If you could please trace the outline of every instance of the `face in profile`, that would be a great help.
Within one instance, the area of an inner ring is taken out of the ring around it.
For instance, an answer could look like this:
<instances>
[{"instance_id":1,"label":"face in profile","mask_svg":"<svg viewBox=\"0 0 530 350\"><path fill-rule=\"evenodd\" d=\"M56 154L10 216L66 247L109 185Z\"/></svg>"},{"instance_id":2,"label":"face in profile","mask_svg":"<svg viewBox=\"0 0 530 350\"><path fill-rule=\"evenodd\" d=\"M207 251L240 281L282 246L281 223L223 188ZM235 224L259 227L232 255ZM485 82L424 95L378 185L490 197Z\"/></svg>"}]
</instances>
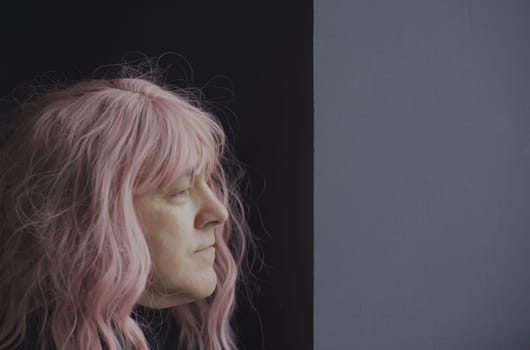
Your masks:
<instances>
[{"instance_id":1,"label":"face in profile","mask_svg":"<svg viewBox=\"0 0 530 350\"><path fill-rule=\"evenodd\" d=\"M214 268L216 247L205 248L215 244L214 227L222 224L228 219L228 211L211 190L201 172L195 176L189 172L182 176L166 190L135 197L134 204L152 256L153 270L152 280L139 301L139 304L154 308L163 308L178 305L205 298L212 294L216 288L217 278Z\"/></svg>"}]
</instances>

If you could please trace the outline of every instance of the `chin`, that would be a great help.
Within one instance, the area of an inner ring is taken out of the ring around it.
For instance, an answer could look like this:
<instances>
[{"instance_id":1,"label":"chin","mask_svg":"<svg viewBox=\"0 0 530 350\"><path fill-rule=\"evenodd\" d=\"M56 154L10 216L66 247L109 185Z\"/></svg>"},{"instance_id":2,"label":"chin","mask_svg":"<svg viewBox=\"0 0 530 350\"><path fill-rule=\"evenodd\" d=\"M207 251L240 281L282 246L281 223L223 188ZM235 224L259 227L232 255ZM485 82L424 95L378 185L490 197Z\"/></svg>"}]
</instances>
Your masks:
<instances>
[{"instance_id":1,"label":"chin","mask_svg":"<svg viewBox=\"0 0 530 350\"><path fill-rule=\"evenodd\" d=\"M144 294L140 300L140 304L156 308L163 308L185 304L204 299L210 296L214 293L217 286L217 276L213 268L210 272L200 275L200 279L196 277L194 280L188 280L188 283L182 284L175 283L171 289L166 286L157 288L160 290L164 290L164 293L157 292L157 289L150 288L148 292L144 292Z\"/></svg>"},{"instance_id":2,"label":"chin","mask_svg":"<svg viewBox=\"0 0 530 350\"><path fill-rule=\"evenodd\" d=\"M214 271L212 271L211 276L209 275L207 279L201 281L200 284L200 288L198 285L194 294L197 300L206 298L212 295L214 292L217 286L217 277Z\"/></svg>"}]
</instances>

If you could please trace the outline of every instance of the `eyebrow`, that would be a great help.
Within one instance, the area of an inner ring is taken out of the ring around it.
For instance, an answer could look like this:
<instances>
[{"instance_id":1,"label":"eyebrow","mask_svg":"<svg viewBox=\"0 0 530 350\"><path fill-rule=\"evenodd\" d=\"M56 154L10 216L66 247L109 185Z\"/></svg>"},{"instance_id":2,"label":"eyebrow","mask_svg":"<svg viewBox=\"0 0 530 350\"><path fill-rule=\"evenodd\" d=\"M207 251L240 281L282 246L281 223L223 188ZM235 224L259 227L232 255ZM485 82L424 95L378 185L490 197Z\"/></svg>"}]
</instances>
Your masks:
<instances>
[{"instance_id":1,"label":"eyebrow","mask_svg":"<svg viewBox=\"0 0 530 350\"><path fill-rule=\"evenodd\" d=\"M194 167L188 167L182 172L180 174L176 179L176 182L182 179L183 178L190 177L191 179L191 183L193 183L197 174Z\"/></svg>"},{"instance_id":2,"label":"eyebrow","mask_svg":"<svg viewBox=\"0 0 530 350\"><path fill-rule=\"evenodd\" d=\"M188 168L186 169L182 172L181 173L178 177L179 178L193 176L194 174L193 168Z\"/></svg>"}]
</instances>

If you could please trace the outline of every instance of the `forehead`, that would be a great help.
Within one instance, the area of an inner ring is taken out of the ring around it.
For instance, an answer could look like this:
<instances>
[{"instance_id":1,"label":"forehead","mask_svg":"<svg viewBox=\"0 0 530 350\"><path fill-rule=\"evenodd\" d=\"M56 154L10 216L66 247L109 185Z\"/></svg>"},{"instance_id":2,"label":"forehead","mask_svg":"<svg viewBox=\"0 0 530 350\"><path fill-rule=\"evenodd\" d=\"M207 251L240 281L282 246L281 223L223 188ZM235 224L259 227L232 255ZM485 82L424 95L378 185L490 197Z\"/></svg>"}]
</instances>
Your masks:
<instances>
[{"instance_id":1,"label":"forehead","mask_svg":"<svg viewBox=\"0 0 530 350\"><path fill-rule=\"evenodd\" d=\"M201 175L204 170L199 166L195 166L191 167L189 166L178 172L175 178L174 182L178 182L178 181L190 179L193 182L195 178Z\"/></svg>"},{"instance_id":2,"label":"forehead","mask_svg":"<svg viewBox=\"0 0 530 350\"><path fill-rule=\"evenodd\" d=\"M198 172L196 168L197 167L186 167L185 169L177 173L177 179L187 177L192 177L196 176Z\"/></svg>"}]
</instances>

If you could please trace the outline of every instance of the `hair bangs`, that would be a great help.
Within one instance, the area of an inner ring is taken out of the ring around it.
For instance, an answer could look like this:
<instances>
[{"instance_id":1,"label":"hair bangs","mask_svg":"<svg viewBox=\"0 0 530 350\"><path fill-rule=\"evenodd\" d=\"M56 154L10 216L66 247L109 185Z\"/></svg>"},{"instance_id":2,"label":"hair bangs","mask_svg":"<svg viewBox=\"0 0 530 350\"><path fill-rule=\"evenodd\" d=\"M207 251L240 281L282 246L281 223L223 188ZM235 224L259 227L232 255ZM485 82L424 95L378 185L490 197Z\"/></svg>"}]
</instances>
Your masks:
<instances>
[{"instance_id":1,"label":"hair bangs","mask_svg":"<svg viewBox=\"0 0 530 350\"><path fill-rule=\"evenodd\" d=\"M224 133L222 129L210 115L200 110L190 106L183 106L177 101L170 101L166 99L154 98L151 102L151 108L148 109L145 117L149 138L157 141L146 143L152 147L146 150L147 156L143 167L144 171L143 175L145 186L139 185L146 188L141 193L167 189L180 176L191 170L194 176L202 172L207 179L216 171L223 151Z\"/></svg>"}]
</instances>

